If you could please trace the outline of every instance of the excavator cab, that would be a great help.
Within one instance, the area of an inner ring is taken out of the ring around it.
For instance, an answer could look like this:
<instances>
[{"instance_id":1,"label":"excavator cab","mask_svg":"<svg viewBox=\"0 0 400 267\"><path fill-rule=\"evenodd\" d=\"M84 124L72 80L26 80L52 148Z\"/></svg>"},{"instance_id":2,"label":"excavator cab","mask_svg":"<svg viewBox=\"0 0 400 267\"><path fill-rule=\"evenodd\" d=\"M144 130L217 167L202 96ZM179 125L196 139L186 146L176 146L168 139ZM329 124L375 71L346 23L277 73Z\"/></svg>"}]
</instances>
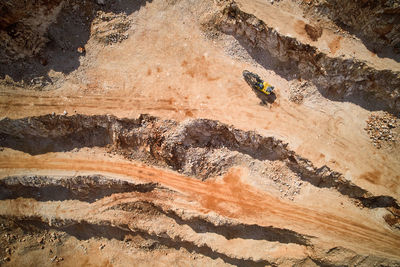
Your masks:
<instances>
[{"instance_id":1,"label":"excavator cab","mask_svg":"<svg viewBox=\"0 0 400 267\"><path fill-rule=\"evenodd\" d=\"M259 83L259 85L260 91L261 91L267 95L271 94L274 89L274 86L271 85L266 82L262 82L264 83Z\"/></svg>"}]
</instances>

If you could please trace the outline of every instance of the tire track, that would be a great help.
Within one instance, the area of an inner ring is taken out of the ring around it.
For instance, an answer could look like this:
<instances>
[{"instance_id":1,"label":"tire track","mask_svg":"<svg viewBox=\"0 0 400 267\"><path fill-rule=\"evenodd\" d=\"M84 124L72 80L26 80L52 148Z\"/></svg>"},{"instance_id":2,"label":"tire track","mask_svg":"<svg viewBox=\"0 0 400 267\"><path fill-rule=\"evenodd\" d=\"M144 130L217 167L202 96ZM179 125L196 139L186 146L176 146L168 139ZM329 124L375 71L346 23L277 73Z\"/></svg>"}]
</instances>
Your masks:
<instances>
[{"instance_id":1,"label":"tire track","mask_svg":"<svg viewBox=\"0 0 400 267\"><path fill-rule=\"evenodd\" d=\"M223 182L208 181L204 182L166 171L133 163L89 160L85 159L57 158L49 158L45 156L32 156L11 157L1 156L0 161L0 168L7 169L31 169L88 171L92 172L124 175L148 182L156 182L182 193L190 200L196 200L201 205L200 210L204 212L213 211L225 216L257 224L261 226L268 226L285 222L294 227L323 239L335 240L335 242L350 244L364 250L372 250L390 257L398 257L398 251L400 247L400 240L399 235L377 227L372 227L365 222L361 224L348 218L343 218L327 213L318 212L289 203L283 202L262 192L256 190L250 186L241 182L239 173L231 172L225 177ZM290 229L298 232L298 229Z\"/></svg>"}]
</instances>

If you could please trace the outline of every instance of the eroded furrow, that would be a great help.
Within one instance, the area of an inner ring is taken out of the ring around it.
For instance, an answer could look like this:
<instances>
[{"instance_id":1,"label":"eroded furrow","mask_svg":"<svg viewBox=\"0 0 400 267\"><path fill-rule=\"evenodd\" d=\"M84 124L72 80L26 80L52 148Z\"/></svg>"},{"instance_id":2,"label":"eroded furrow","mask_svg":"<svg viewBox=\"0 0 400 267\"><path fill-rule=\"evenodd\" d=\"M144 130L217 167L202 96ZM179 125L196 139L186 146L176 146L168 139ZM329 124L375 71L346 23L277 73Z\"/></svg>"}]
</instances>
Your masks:
<instances>
[{"instance_id":1,"label":"eroded furrow","mask_svg":"<svg viewBox=\"0 0 400 267\"><path fill-rule=\"evenodd\" d=\"M190 120L179 123L142 114L138 119L121 119L108 115L88 116L84 115L64 116L46 115L15 120L5 119L0 121L1 136L0 145L30 153L17 156L0 155L0 169L40 170L80 171L96 173L97 175L56 178L45 176L9 177L1 180L2 200L9 201L22 197L46 201L80 200L98 205L95 210L102 210L102 199L114 198L119 194L150 193L163 187L173 190L189 203L198 203L192 208L203 214L212 212L238 222L224 224L212 222L199 216L183 217L169 208L161 208L154 202L153 210L179 226L187 226L199 235L203 231L216 234L227 240L254 240L291 245L309 246L315 243L308 237L315 236L320 241L333 238L337 244L347 246L355 240L362 240L358 246L361 250L372 249L378 254L392 257L397 254L392 250L400 247L398 235L372 222L360 222L355 218L348 218L306 208L280 200L241 181L239 172L229 170L234 166L243 166L255 171L259 168L254 163L261 164L280 163L300 179L320 188L331 188L343 195L359 200L368 208L386 207L397 211L398 205L394 198L386 196L375 196L347 180L341 174L326 167L317 168L308 160L299 156L284 143L273 137L264 137L253 131L246 132L215 121L203 119ZM62 152L87 146L106 146L109 150L126 157L175 170L188 176L129 162L123 162L78 158L52 157L46 152ZM127 217L133 219L129 205L118 202L114 204L109 203L105 212L125 212ZM140 184L105 178L97 174L118 175L139 179ZM179 244L185 245L188 241L179 234ZM226 161L214 160L212 155L231 159ZM209 177L224 175L222 182ZM281 223L286 221L290 222L289 227ZM201 246L197 246L199 250L209 250ZM235 262L227 257L226 262ZM209 172L198 172L206 168ZM21 205L18 210L24 214ZM229 256L218 254L220 258ZM174 206L178 205L175 199ZM203 252L208 255L212 252Z\"/></svg>"},{"instance_id":2,"label":"eroded furrow","mask_svg":"<svg viewBox=\"0 0 400 267\"><path fill-rule=\"evenodd\" d=\"M257 260L236 258L214 250L205 244L201 246L198 246L189 241L176 239L168 237L163 237L152 234L145 231L141 231L137 229L131 230L128 225L111 225L109 222L93 223L85 221L63 220L54 220L50 223L40 217L3 217L2 219L12 220L13 222L26 231L39 230L47 230L54 229L62 231L74 236L80 240L87 240L94 237L100 238L115 239L122 241L128 236L132 235L142 237L143 239L155 241L152 248L163 247L172 248L178 250L182 248L191 253L196 253L214 259L220 258L226 263L236 266L275 266L277 265L264 260Z\"/></svg>"},{"instance_id":3,"label":"eroded furrow","mask_svg":"<svg viewBox=\"0 0 400 267\"><path fill-rule=\"evenodd\" d=\"M65 177L60 177L56 178L48 176L43 176L29 175L27 176L17 176L7 177L0 180L0 200L21 198L32 198L41 201L54 201L77 200L83 201L91 203L104 197L119 193L132 192L140 192L144 193L152 191L160 187L155 183L135 184L131 182L124 181L116 179L108 179L100 175Z\"/></svg>"},{"instance_id":4,"label":"eroded furrow","mask_svg":"<svg viewBox=\"0 0 400 267\"><path fill-rule=\"evenodd\" d=\"M39 158L11 159L11 164L3 158L0 162L0 168L37 168L53 170L81 170L112 173L126 175L140 180L156 182L182 193L192 199L196 199L203 213L213 211L223 216L234 219L243 220L262 226L276 225L281 225L283 221L288 221L292 225L307 232L312 229L310 235L321 236L329 234L330 238L339 234L341 241L364 240L360 243L360 247L366 247L387 255L393 255L393 249L400 247L397 235L379 227L375 226L373 228L349 219L308 209L281 201L257 190L248 185L241 183L239 176L223 183L213 182L204 182L179 175L143 166L136 166L131 163L98 162L79 159L74 160L68 159L40 160Z\"/></svg>"},{"instance_id":5,"label":"eroded furrow","mask_svg":"<svg viewBox=\"0 0 400 267\"><path fill-rule=\"evenodd\" d=\"M360 201L367 208L388 207L399 209L398 201L390 196L375 196L366 190L349 181L340 173L333 170L326 166L316 168L311 161L300 156L288 148L287 144L273 137L265 137L253 131L246 132L216 121L204 119L188 120L180 124L170 120L163 120L147 115L142 115L137 119L120 119L113 116L105 115L88 116L84 115L65 116L53 115L47 115L14 120L6 119L0 120L0 145L35 155L50 152L69 151L75 148L101 146L112 147L114 152L124 155L128 158L150 162L159 166L166 166L182 173L204 179L223 174L231 167L246 162L259 161L264 162L281 161L302 180L321 188L332 188L344 195ZM216 152L222 160L214 160Z\"/></svg>"},{"instance_id":6,"label":"eroded furrow","mask_svg":"<svg viewBox=\"0 0 400 267\"><path fill-rule=\"evenodd\" d=\"M216 225L205 216L193 216L188 218L184 218L176 212L172 210L165 210L161 207L151 202L145 202L126 202L110 207L110 209L127 211L130 212L143 209L143 206L147 207L146 212L147 213L149 209L173 219L178 225L187 225L198 233L204 233L208 232L212 233L216 233L223 236L228 240L238 238L256 240L264 240L272 242L289 243L299 244L304 246L311 245L309 238L287 229L283 229L272 227L273 226L265 227L254 224L250 225L242 223L231 222L226 224L220 223Z\"/></svg>"},{"instance_id":7,"label":"eroded furrow","mask_svg":"<svg viewBox=\"0 0 400 267\"><path fill-rule=\"evenodd\" d=\"M232 35L244 44L259 48L268 56L274 69L278 69L282 65L286 70L280 74L291 79L299 78L312 81L323 95L329 99L350 101L369 110L387 110L397 115L400 110L400 84L399 73L388 69L378 70L355 58L331 57L312 46L303 43L292 37L282 34L277 30L267 25L261 20L252 14L242 11L235 1L220 1L222 6L222 12L215 15L209 25L215 25L223 32Z\"/></svg>"},{"instance_id":8,"label":"eroded furrow","mask_svg":"<svg viewBox=\"0 0 400 267\"><path fill-rule=\"evenodd\" d=\"M166 1L130 0L109 1L39 0L32 5L19 0L0 4L0 41L0 62L7 63L0 66L0 179L0 266L93 266L170 265L185 266L400 266L400 207L396 143L387 148L374 148L367 136L372 131L385 132L390 140L396 140L395 123L371 125L369 118L385 110L398 117L400 109L400 68L396 56L374 47L322 17L311 17L304 12L317 5L345 22L320 1L281 0L277 1L247 0ZM362 33L388 43L396 50L397 26L393 24L398 7L391 2L383 8L370 3L342 3L347 12L361 7L361 20L351 18L350 25L357 29L357 21L382 21L385 25L365 26ZM242 74L245 69L255 73L276 88L268 105L257 105L260 92L253 95ZM370 19L365 14L378 14L378 18Z\"/></svg>"}]
</instances>

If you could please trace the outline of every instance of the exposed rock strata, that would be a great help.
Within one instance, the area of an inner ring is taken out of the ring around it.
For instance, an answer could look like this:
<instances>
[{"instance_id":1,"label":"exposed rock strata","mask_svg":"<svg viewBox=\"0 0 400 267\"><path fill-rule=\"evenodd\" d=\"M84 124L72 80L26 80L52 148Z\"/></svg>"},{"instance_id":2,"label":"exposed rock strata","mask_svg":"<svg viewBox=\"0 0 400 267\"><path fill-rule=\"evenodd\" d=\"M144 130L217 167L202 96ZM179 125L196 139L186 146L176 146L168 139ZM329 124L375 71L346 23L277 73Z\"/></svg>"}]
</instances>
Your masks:
<instances>
[{"instance_id":1,"label":"exposed rock strata","mask_svg":"<svg viewBox=\"0 0 400 267\"><path fill-rule=\"evenodd\" d=\"M312 81L318 88L322 94L335 100L350 101L372 110L379 109L387 110L397 114L400 110L400 73L389 70L378 70L354 58L331 57L312 46L300 42L296 39L282 34L267 25L256 17L241 10L235 2L231 1L223 7L220 15L213 18L221 31L239 38L243 38L252 46L263 49L275 62L275 66L284 66L285 72L289 79L300 78Z\"/></svg>"},{"instance_id":2,"label":"exposed rock strata","mask_svg":"<svg viewBox=\"0 0 400 267\"><path fill-rule=\"evenodd\" d=\"M392 207L399 210L399 205L395 199L389 196L375 196L344 178L342 174L334 171L325 165L317 169L311 161L300 156L288 148L287 144L273 137L264 137L253 131L243 131L213 120L201 119L188 120L180 124L170 120L163 120L147 115L142 115L137 119L121 119L108 115L87 116L83 115L65 116L53 115L12 120L7 118L0 121L1 137L0 145L27 152L31 154L39 154L54 151L67 151L75 148L99 146L112 146L116 152L131 157L147 161L157 165L166 166L180 172L203 179L214 176L223 174L231 167L245 161L281 161L301 179L318 187L333 188L342 194L360 201L364 206L372 208L381 207ZM214 161L213 156L216 151L222 154L225 161L218 160Z\"/></svg>"},{"instance_id":3,"label":"exposed rock strata","mask_svg":"<svg viewBox=\"0 0 400 267\"><path fill-rule=\"evenodd\" d=\"M385 1L367 0L348 1L344 0L313 0L304 5L310 9L315 8L318 13L327 16L338 24L343 24L349 27L356 33L376 44L393 47L400 54L400 5L398 1L384 0Z\"/></svg>"}]
</instances>

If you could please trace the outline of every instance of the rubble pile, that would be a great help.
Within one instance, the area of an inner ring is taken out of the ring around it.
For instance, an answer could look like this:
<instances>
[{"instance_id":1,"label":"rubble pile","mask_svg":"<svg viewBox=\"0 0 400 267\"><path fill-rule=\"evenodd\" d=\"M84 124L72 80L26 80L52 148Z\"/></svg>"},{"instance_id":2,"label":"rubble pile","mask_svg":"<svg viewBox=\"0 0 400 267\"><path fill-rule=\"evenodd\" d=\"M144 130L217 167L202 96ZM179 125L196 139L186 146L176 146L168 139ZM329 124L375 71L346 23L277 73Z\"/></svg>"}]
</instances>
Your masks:
<instances>
[{"instance_id":1,"label":"rubble pile","mask_svg":"<svg viewBox=\"0 0 400 267\"><path fill-rule=\"evenodd\" d=\"M289 90L290 88L289 95L289 100L297 104L302 104L306 98L312 95L314 89L312 88L312 84L311 84L307 81L299 79L298 81L297 79L292 81L289 84Z\"/></svg>"},{"instance_id":2,"label":"rubble pile","mask_svg":"<svg viewBox=\"0 0 400 267\"><path fill-rule=\"evenodd\" d=\"M381 115L372 114L367 121L367 125L365 129L369 135L371 140L375 147L379 149L383 147L390 147L397 143L399 137L397 132L399 128L399 121L396 117L386 112Z\"/></svg>"},{"instance_id":3,"label":"rubble pile","mask_svg":"<svg viewBox=\"0 0 400 267\"><path fill-rule=\"evenodd\" d=\"M128 33L126 33L131 26L131 22L126 14L116 14L111 12L107 13L102 11L98 11L96 16L93 22L93 34L96 40L107 45L115 43L119 43L128 38Z\"/></svg>"}]
</instances>

